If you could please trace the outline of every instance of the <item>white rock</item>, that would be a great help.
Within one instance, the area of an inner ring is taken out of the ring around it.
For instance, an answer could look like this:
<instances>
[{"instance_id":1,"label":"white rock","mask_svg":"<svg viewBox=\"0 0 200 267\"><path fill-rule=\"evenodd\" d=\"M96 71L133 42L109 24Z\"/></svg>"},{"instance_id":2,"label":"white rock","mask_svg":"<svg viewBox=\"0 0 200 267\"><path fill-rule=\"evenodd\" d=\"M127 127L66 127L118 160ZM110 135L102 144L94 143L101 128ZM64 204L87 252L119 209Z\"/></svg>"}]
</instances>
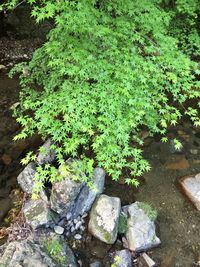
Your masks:
<instances>
[{"instance_id":1,"label":"white rock","mask_svg":"<svg viewBox=\"0 0 200 267\"><path fill-rule=\"evenodd\" d=\"M128 243L128 248L133 251L140 251L149 249L156 246L160 244L160 240L156 235L155 228L155 224L154 222L143 209L140 202L134 202L136 203L130 205L128 208L128 221L127 219L128 229L126 234L126 238Z\"/></svg>"},{"instance_id":2,"label":"white rock","mask_svg":"<svg viewBox=\"0 0 200 267\"><path fill-rule=\"evenodd\" d=\"M73 237L77 240L83 239L81 238L83 237L79 234L77 234Z\"/></svg>"},{"instance_id":3,"label":"white rock","mask_svg":"<svg viewBox=\"0 0 200 267\"><path fill-rule=\"evenodd\" d=\"M55 226L54 227L55 234L56 233L60 235L62 235L64 232L64 228L60 226L57 225Z\"/></svg>"},{"instance_id":4,"label":"white rock","mask_svg":"<svg viewBox=\"0 0 200 267\"><path fill-rule=\"evenodd\" d=\"M97 238L104 242L108 244L113 244L116 240L117 236L118 226L119 217L121 206L120 199L116 197L110 197L106 195L100 195L100 197L96 199L95 203L94 203L90 214L90 218L88 228L89 232Z\"/></svg>"}]
</instances>

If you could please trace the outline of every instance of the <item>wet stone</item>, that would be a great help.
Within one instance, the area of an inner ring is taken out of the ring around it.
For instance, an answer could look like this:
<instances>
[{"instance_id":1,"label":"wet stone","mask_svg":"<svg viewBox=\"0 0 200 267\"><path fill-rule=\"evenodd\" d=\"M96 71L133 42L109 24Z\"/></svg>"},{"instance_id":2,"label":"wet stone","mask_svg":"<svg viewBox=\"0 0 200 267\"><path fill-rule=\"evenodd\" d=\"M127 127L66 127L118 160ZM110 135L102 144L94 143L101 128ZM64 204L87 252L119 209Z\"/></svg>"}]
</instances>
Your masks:
<instances>
[{"instance_id":1,"label":"wet stone","mask_svg":"<svg viewBox=\"0 0 200 267\"><path fill-rule=\"evenodd\" d=\"M143 203L139 202L136 202L128 206L128 216L127 225L128 229L126 233L126 236L128 247L130 250L138 252L152 248L159 245L161 243L159 238L156 236L154 219L150 218L150 215L143 209L141 205Z\"/></svg>"},{"instance_id":2,"label":"wet stone","mask_svg":"<svg viewBox=\"0 0 200 267\"><path fill-rule=\"evenodd\" d=\"M64 232L64 228L60 226L57 225L55 226L54 227L55 234L56 233L60 235L62 235Z\"/></svg>"},{"instance_id":3,"label":"wet stone","mask_svg":"<svg viewBox=\"0 0 200 267\"><path fill-rule=\"evenodd\" d=\"M77 240L83 239L81 238L83 237L79 234L77 234L73 237Z\"/></svg>"},{"instance_id":4,"label":"wet stone","mask_svg":"<svg viewBox=\"0 0 200 267\"><path fill-rule=\"evenodd\" d=\"M119 251L118 250L115 254L113 265L117 267L130 267L134 266L132 264L132 257L130 251L126 249L123 250Z\"/></svg>"},{"instance_id":5,"label":"wet stone","mask_svg":"<svg viewBox=\"0 0 200 267\"><path fill-rule=\"evenodd\" d=\"M69 220L72 218L72 213L70 212L69 211L66 215L66 219Z\"/></svg>"},{"instance_id":6,"label":"wet stone","mask_svg":"<svg viewBox=\"0 0 200 267\"><path fill-rule=\"evenodd\" d=\"M75 229L78 230L82 224L82 222L78 222L75 226Z\"/></svg>"},{"instance_id":7,"label":"wet stone","mask_svg":"<svg viewBox=\"0 0 200 267\"><path fill-rule=\"evenodd\" d=\"M183 191L188 198L200 212L200 172L199 174L192 176L193 175L185 177L184 177L179 180L181 186L183 190Z\"/></svg>"}]
</instances>

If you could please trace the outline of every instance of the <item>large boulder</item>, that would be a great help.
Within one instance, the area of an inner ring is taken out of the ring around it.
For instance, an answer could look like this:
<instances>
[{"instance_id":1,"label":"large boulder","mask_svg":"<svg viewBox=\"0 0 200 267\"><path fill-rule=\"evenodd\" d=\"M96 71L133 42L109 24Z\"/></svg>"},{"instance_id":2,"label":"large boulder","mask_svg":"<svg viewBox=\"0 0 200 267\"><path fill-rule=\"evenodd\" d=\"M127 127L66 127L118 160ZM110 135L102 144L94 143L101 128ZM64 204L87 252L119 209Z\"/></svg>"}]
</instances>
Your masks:
<instances>
[{"instance_id":1,"label":"large boulder","mask_svg":"<svg viewBox=\"0 0 200 267\"><path fill-rule=\"evenodd\" d=\"M58 266L63 267L77 267L76 261L74 255L72 251L64 241L55 236L50 236L52 237L47 236L41 243L37 242L34 240L29 238L28 240L15 241L5 245L3 249L1 249L0 254L0 266L3 267L36 267L54 267Z\"/></svg>"},{"instance_id":2,"label":"large boulder","mask_svg":"<svg viewBox=\"0 0 200 267\"><path fill-rule=\"evenodd\" d=\"M36 199L38 200L29 200L29 201L25 203L23 210L24 215L27 223L31 225L32 228L35 229L44 226L49 226L52 224L57 222L58 220L57 214L56 214L51 210L49 208L47 203L41 199Z\"/></svg>"},{"instance_id":3,"label":"large boulder","mask_svg":"<svg viewBox=\"0 0 200 267\"><path fill-rule=\"evenodd\" d=\"M126 249L118 251L115 254L113 265L117 267L131 267L133 266L132 261L132 257L130 251Z\"/></svg>"},{"instance_id":4,"label":"large boulder","mask_svg":"<svg viewBox=\"0 0 200 267\"><path fill-rule=\"evenodd\" d=\"M43 233L45 234L41 234L38 239L39 243L42 248L53 260L56 264L56 266L63 267L77 267L77 264L76 259L73 252L66 242L62 236L52 233L47 234Z\"/></svg>"},{"instance_id":5,"label":"large boulder","mask_svg":"<svg viewBox=\"0 0 200 267\"><path fill-rule=\"evenodd\" d=\"M197 209L198 210L200 211L200 173L196 175L193 175L181 178L179 182L185 194L188 198L194 205Z\"/></svg>"},{"instance_id":6,"label":"large boulder","mask_svg":"<svg viewBox=\"0 0 200 267\"><path fill-rule=\"evenodd\" d=\"M17 179L18 183L24 192L28 194L31 194L34 186L34 178L36 171L36 165L32 162L28 164L22 172L18 175Z\"/></svg>"},{"instance_id":7,"label":"large boulder","mask_svg":"<svg viewBox=\"0 0 200 267\"><path fill-rule=\"evenodd\" d=\"M106 195L100 195L96 200L93 205L92 209L90 213L90 218L88 228L89 232L97 238L104 242L108 244L112 244L116 241L118 229L118 223L121 206L120 199L116 197L110 197Z\"/></svg>"},{"instance_id":8,"label":"large boulder","mask_svg":"<svg viewBox=\"0 0 200 267\"><path fill-rule=\"evenodd\" d=\"M95 168L94 171L93 183L92 188L89 188L89 187L85 185L80 192L75 202L75 206L72 213L75 218L79 216L80 215L82 215L90 210L93 203L97 196L101 194L102 193L104 189L105 177L105 171L101 168Z\"/></svg>"},{"instance_id":9,"label":"large boulder","mask_svg":"<svg viewBox=\"0 0 200 267\"><path fill-rule=\"evenodd\" d=\"M126 237L129 249L137 252L149 249L159 245L160 243L160 239L156 236L154 219L155 221L156 217L156 213L148 204L140 202L136 202L130 205L129 205L127 210L128 214L127 227Z\"/></svg>"},{"instance_id":10,"label":"large boulder","mask_svg":"<svg viewBox=\"0 0 200 267\"><path fill-rule=\"evenodd\" d=\"M70 211L74 207L75 201L80 191L83 187L84 185L85 184L74 180L73 177L74 173L68 172L65 178L65 179L62 180L53 184L51 192L50 200L51 204L51 208L58 213L58 214L63 215ZM60 166L59 171L62 176L62 166L61 168Z\"/></svg>"},{"instance_id":11,"label":"large boulder","mask_svg":"<svg viewBox=\"0 0 200 267\"><path fill-rule=\"evenodd\" d=\"M41 250L40 246L29 240L25 240L21 241L17 241L9 243L6 247L0 258L0 266L5 267L15 267L13 266L20 267L51 267L56 267L56 265L53 261L46 253Z\"/></svg>"},{"instance_id":12,"label":"large boulder","mask_svg":"<svg viewBox=\"0 0 200 267\"><path fill-rule=\"evenodd\" d=\"M56 156L55 150L52 150L51 147L52 143L50 139L48 139L43 145L40 149L40 152L37 157L37 163L40 165L44 164L51 163L55 160Z\"/></svg>"}]
</instances>

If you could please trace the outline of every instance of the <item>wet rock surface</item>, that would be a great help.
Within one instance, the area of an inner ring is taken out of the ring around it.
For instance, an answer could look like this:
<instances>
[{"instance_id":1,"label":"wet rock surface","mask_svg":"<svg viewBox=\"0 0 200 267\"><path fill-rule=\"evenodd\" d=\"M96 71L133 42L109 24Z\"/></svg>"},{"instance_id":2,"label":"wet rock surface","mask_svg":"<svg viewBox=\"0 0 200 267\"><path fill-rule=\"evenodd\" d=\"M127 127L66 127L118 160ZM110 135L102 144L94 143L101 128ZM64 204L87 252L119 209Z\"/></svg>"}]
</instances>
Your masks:
<instances>
[{"instance_id":1,"label":"wet rock surface","mask_svg":"<svg viewBox=\"0 0 200 267\"><path fill-rule=\"evenodd\" d=\"M154 222L141 206L139 202L136 202L128 206L128 211L127 228L126 238L128 243L128 247L130 250L138 252L138 251L142 251L153 248L154 247L160 244L160 240L156 235L155 228L155 224Z\"/></svg>"},{"instance_id":2,"label":"wet rock surface","mask_svg":"<svg viewBox=\"0 0 200 267\"><path fill-rule=\"evenodd\" d=\"M28 238L27 240L15 241L1 247L0 252L0 266L5 267L5 266L12 267L16 266L31 267L54 267L58 266L63 267L77 267L75 257L72 251L65 241L56 236L52 235L46 235L36 240L32 238Z\"/></svg>"},{"instance_id":3,"label":"wet rock surface","mask_svg":"<svg viewBox=\"0 0 200 267\"><path fill-rule=\"evenodd\" d=\"M198 175L194 175L182 178L179 181L182 188L185 194L188 198L200 212L200 174L196 174Z\"/></svg>"},{"instance_id":4,"label":"wet rock surface","mask_svg":"<svg viewBox=\"0 0 200 267\"><path fill-rule=\"evenodd\" d=\"M76 200L76 202L72 212L75 218L88 212L90 210L93 203L97 196L101 194L102 193L104 189L105 177L105 171L101 168L96 168L94 169L93 186L95 188L89 188L89 187L85 185L81 190Z\"/></svg>"},{"instance_id":5,"label":"wet rock surface","mask_svg":"<svg viewBox=\"0 0 200 267\"><path fill-rule=\"evenodd\" d=\"M132 258L131 254L129 250L125 249L125 250L118 251L115 253L114 260L113 264L117 267L132 267L133 265Z\"/></svg>"}]
</instances>

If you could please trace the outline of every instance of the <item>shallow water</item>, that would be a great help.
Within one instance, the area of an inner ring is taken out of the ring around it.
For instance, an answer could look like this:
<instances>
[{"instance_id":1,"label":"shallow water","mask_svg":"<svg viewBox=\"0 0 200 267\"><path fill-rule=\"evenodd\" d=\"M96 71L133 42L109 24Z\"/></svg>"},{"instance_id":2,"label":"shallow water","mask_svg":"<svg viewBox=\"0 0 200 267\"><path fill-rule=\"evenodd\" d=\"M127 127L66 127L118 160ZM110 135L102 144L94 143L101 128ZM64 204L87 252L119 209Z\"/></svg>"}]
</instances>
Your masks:
<instances>
[{"instance_id":1,"label":"shallow water","mask_svg":"<svg viewBox=\"0 0 200 267\"><path fill-rule=\"evenodd\" d=\"M192 128L189 123L185 123L182 127L179 127L180 139L182 138L184 145L184 151L180 154L173 154L170 150L169 144L164 144L153 142L149 147L145 148L144 153L145 157L149 160L152 166L152 171L145 175L145 184L141 186L139 190L135 195L136 200L141 201L145 201L152 204L158 212L158 232L162 243L160 247L153 250L152 253L152 258L157 262L159 266L166 267L186 267L195 266L195 263L200 255L200 214L182 193L178 185L177 180L181 177L200 172L200 152L198 144L200 144L200 139L194 135L198 135L198 131ZM193 155L190 151L192 149L197 150L197 155ZM176 128L176 131L172 131L172 135L179 136ZM168 169L169 167L174 168L174 163L176 163L176 167L181 169ZM181 137L187 135L186 141ZM188 160L189 166L186 165Z\"/></svg>"}]
</instances>

